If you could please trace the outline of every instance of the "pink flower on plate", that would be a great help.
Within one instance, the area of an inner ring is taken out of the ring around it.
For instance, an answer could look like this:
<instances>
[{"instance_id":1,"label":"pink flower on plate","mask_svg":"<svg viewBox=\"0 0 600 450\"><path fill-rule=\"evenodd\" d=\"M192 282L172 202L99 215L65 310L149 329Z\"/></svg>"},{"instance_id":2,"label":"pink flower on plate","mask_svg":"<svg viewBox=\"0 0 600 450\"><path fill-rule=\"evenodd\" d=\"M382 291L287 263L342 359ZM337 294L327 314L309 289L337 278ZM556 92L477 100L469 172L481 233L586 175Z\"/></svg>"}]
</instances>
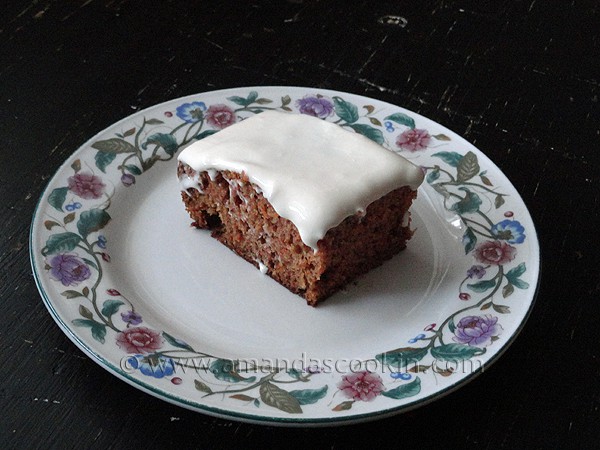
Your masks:
<instances>
[{"instance_id":1,"label":"pink flower on plate","mask_svg":"<svg viewBox=\"0 0 600 450\"><path fill-rule=\"evenodd\" d=\"M484 264L501 265L508 263L515 258L517 252L516 248L503 241L486 241L476 247L474 254L476 260Z\"/></svg>"},{"instance_id":2,"label":"pink flower on plate","mask_svg":"<svg viewBox=\"0 0 600 450\"><path fill-rule=\"evenodd\" d=\"M162 347L163 341L162 337L156 332L145 327L136 327L134 328L130 328L118 333L116 340L118 346L128 353L140 354L149 353Z\"/></svg>"},{"instance_id":3,"label":"pink flower on plate","mask_svg":"<svg viewBox=\"0 0 600 450\"><path fill-rule=\"evenodd\" d=\"M206 112L206 122L215 128L222 129L228 127L236 122L236 118L235 113L231 108L226 105L222 104L217 104L210 106Z\"/></svg>"},{"instance_id":4,"label":"pink flower on plate","mask_svg":"<svg viewBox=\"0 0 600 450\"><path fill-rule=\"evenodd\" d=\"M382 380L377 374L367 371L362 371L343 376L341 381L337 386L347 398L354 400L371 401L379 395L384 389Z\"/></svg>"},{"instance_id":5,"label":"pink flower on plate","mask_svg":"<svg viewBox=\"0 0 600 450\"><path fill-rule=\"evenodd\" d=\"M105 185L99 177L87 172L80 172L68 178L68 187L70 191L82 198L87 199L97 199L101 197L104 192Z\"/></svg>"},{"instance_id":6,"label":"pink flower on plate","mask_svg":"<svg viewBox=\"0 0 600 450\"><path fill-rule=\"evenodd\" d=\"M405 131L399 135L396 141L396 145L401 148L408 150L412 152L423 150L428 146L431 140L431 137L427 131L422 129L410 129Z\"/></svg>"}]
</instances>

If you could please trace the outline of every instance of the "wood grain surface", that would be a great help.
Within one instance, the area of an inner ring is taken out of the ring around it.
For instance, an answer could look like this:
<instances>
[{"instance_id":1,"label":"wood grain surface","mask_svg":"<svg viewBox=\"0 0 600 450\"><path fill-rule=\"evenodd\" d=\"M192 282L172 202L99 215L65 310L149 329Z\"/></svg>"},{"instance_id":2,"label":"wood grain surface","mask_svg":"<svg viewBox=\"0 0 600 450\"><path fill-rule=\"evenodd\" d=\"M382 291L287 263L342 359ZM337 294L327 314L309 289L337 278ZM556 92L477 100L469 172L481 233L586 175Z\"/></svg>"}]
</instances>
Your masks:
<instances>
[{"instance_id":1,"label":"wood grain surface","mask_svg":"<svg viewBox=\"0 0 600 450\"><path fill-rule=\"evenodd\" d=\"M193 2L116 0L6 0L0 20L0 309L0 443L3 448L365 448L595 448L600 440L600 338L596 328L600 314L600 247L596 233L600 228L600 8L595 1L498 0L494 1L328 1L322 0ZM542 252L542 277L535 308L521 335L496 363L462 389L412 412L361 425L314 429L266 427L218 419L179 408L145 394L118 380L79 351L54 323L37 292L29 262L28 235L33 211L43 188L64 160L91 136L133 112L173 98L214 89L259 85L309 86L356 93L400 105L439 122L472 142L495 162L515 185L534 217Z\"/></svg>"}]
</instances>

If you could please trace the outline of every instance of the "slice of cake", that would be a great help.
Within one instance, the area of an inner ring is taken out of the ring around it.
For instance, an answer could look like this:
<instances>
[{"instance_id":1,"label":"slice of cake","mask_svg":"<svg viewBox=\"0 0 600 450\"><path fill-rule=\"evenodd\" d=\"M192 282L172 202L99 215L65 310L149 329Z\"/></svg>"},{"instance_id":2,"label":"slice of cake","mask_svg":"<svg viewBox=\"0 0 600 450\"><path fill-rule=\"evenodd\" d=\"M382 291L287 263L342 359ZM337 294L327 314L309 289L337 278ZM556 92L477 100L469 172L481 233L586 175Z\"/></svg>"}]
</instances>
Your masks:
<instances>
[{"instance_id":1,"label":"slice of cake","mask_svg":"<svg viewBox=\"0 0 600 450\"><path fill-rule=\"evenodd\" d=\"M214 237L294 293L301 295L313 306L362 274L379 265L403 249L411 236L409 208L423 179L421 169L400 156L382 147L365 137L323 120L305 115L269 111L253 116L189 146L179 156L178 174L182 189L182 198L195 226L211 230Z\"/></svg>"}]
</instances>

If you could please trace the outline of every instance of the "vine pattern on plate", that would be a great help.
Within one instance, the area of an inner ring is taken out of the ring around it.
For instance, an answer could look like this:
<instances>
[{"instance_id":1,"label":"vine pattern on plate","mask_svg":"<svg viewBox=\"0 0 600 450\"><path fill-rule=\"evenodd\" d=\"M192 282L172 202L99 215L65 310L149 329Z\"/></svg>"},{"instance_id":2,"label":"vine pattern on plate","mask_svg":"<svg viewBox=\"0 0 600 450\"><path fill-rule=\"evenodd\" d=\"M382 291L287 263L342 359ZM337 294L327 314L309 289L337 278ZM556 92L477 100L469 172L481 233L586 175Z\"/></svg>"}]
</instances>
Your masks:
<instances>
[{"instance_id":1,"label":"vine pattern on plate","mask_svg":"<svg viewBox=\"0 0 600 450\"><path fill-rule=\"evenodd\" d=\"M452 143L451 138L417 127L414 119L401 111L383 116L370 104L359 106L339 96L330 97L315 93L294 100L287 94L276 101L251 91L245 96L229 96L222 103L208 104L200 100L183 103L171 111L164 111L164 118L142 117L141 122L106 139L97 140L90 145L95 151L93 161L75 160L70 166L72 172L65 185L52 189L47 200L52 209L44 223L48 235L42 252L48 277L64 289L60 294L68 301L77 301L79 317L71 321L75 327L88 329L93 339L102 345L116 345L124 354L127 371L158 379L168 378L173 384L192 383L200 396L227 399L257 408L264 404L290 414L302 414L304 406L324 402L334 412L347 411L358 403L375 401L382 396L396 401L420 394L422 376L452 376L455 372L452 366L484 354L487 348L500 338L503 329L500 317L510 313L510 305L497 302L500 295L505 301L518 289L528 289L530 285L521 278L526 271L525 262L519 262L518 247L526 238L526 231L509 210L503 212L506 195L496 188L473 152L435 151L428 159L439 163L422 166L428 186L443 198L444 207L459 218L465 229L462 239L465 255L470 255L472 263L465 271L465 277L457 288L457 296L465 304L439 324L430 323L404 346L375 355L373 360L389 370L378 373L372 370L353 370L337 374L333 383L321 366L295 369L256 364L245 364L199 351L165 331L158 331L146 324L132 302L116 288L103 283L104 268L111 262L104 227L112 220L109 211L115 188L112 179L129 188L157 163L171 160L182 146L206 137L251 115L272 109L311 115L361 134L393 151L411 154L428 153ZM493 205L493 212L481 207L486 202Z\"/></svg>"}]
</instances>

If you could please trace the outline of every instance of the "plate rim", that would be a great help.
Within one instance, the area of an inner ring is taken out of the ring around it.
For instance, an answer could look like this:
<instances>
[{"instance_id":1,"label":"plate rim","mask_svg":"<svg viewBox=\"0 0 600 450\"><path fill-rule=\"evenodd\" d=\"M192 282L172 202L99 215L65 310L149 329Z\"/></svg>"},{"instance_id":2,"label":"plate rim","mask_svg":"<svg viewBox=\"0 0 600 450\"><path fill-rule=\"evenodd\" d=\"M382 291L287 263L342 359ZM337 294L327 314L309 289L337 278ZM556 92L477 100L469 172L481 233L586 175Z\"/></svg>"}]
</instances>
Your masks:
<instances>
[{"instance_id":1,"label":"plate rim","mask_svg":"<svg viewBox=\"0 0 600 450\"><path fill-rule=\"evenodd\" d=\"M541 279L541 250L538 236L533 218L519 192L508 177L486 154L463 137L437 121L401 106L365 95L325 88L300 86L270 85L266 86L243 86L205 91L174 98L140 109L117 121L110 124L83 142L73 151L66 158L50 177L38 197L32 216L29 233L29 257L35 284L49 313L62 331L83 353L114 376L136 388L161 400L191 410L227 420L235 420L262 425L289 426L326 426L347 425L385 418L426 405L459 389L487 370L508 350L522 331L530 317L538 296ZM536 263L535 286L531 287L529 304L515 330L499 349L477 368L448 386L397 406L352 415L315 417L277 416L266 414L252 414L206 404L171 393L131 375L97 352L73 328L69 327L54 306L49 294L43 288L40 275L36 266L36 257L34 250L36 227L43 200L51 185L76 154L82 151L97 137L145 112L171 103L182 102L204 95L225 95L255 89L262 89L316 91L320 93L348 95L371 100L408 111L415 116L434 123L455 134L478 151L483 156L503 175L505 183L518 195L517 203L522 206L531 222L527 238L532 244L532 250L536 250L537 259L529 255L528 260Z\"/></svg>"}]
</instances>

